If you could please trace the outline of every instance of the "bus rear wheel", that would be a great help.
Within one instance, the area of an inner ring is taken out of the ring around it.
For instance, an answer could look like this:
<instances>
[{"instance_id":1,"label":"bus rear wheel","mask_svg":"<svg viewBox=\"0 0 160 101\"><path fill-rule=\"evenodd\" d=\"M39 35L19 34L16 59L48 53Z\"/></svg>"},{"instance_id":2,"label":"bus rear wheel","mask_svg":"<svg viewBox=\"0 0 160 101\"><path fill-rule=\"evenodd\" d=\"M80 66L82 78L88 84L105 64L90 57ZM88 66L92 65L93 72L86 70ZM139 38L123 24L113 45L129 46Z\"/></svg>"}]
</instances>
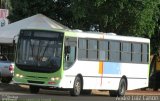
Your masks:
<instances>
[{"instance_id":1,"label":"bus rear wheel","mask_svg":"<svg viewBox=\"0 0 160 101\"><path fill-rule=\"evenodd\" d=\"M123 77L120 81L118 90L114 91L116 90L113 90L109 91L110 96L117 97L115 96L120 96L118 97L123 96L124 96L126 91L127 85L126 81Z\"/></svg>"},{"instance_id":2,"label":"bus rear wheel","mask_svg":"<svg viewBox=\"0 0 160 101\"><path fill-rule=\"evenodd\" d=\"M37 94L38 93L40 88L37 86L30 85L30 92L34 94Z\"/></svg>"},{"instance_id":3,"label":"bus rear wheel","mask_svg":"<svg viewBox=\"0 0 160 101\"><path fill-rule=\"evenodd\" d=\"M70 90L70 95L73 96L79 96L81 92L82 88L82 82L80 77L78 75L75 79L73 87L74 88Z\"/></svg>"},{"instance_id":4,"label":"bus rear wheel","mask_svg":"<svg viewBox=\"0 0 160 101\"><path fill-rule=\"evenodd\" d=\"M126 81L123 77L120 82L118 92L118 96L124 96L126 91L127 85Z\"/></svg>"}]
</instances>

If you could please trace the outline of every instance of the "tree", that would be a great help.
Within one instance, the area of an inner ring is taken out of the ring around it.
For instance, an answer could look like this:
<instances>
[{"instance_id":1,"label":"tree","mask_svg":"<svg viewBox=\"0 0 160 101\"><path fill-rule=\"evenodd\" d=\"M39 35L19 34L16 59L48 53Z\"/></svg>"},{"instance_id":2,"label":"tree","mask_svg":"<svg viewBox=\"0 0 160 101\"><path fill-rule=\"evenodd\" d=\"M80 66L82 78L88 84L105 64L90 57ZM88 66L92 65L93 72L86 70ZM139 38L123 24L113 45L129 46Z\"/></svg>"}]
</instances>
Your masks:
<instances>
[{"instance_id":1,"label":"tree","mask_svg":"<svg viewBox=\"0 0 160 101\"><path fill-rule=\"evenodd\" d=\"M105 32L114 32L120 35L126 35L137 36L148 37L150 38L155 33L155 29L157 25L159 11L158 6L157 6L160 2L159 0L10 0L12 9L10 9L11 13L9 17L9 19L13 22L29 16L31 16L38 13L41 13L71 28L75 29L90 30L95 28L96 26L100 31Z\"/></svg>"},{"instance_id":2,"label":"tree","mask_svg":"<svg viewBox=\"0 0 160 101\"><path fill-rule=\"evenodd\" d=\"M38 13L41 13L49 17L66 25L70 24L66 22L68 22L68 21L71 17L72 16L70 12L70 9L67 8L69 8L70 0L10 0L11 3L10 14L9 18L11 22L14 22L21 19L34 15Z\"/></svg>"},{"instance_id":3,"label":"tree","mask_svg":"<svg viewBox=\"0 0 160 101\"><path fill-rule=\"evenodd\" d=\"M10 0L6 1L9 2L10 14L9 18L11 22L12 22L34 15L38 13L41 13L73 29L91 30L95 30L103 32L114 32L120 35L139 36L144 37L151 38L152 49L155 50L160 46L160 40L159 42L160 32L160 16L159 18L160 12L160 0Z\"/></svg>"},{"instance_id":4,"label":"tree","mask_svg":"<svg viewBox=\"0 0 160 101\"><path fill-rule=\"evenodd\" d=\"M159 3L159 1L155 0L71 0L72 4L72 11L74 15L74 21L76 22L74 26L74 27L78 27L85 30L88 30L90 26L94 24L98 24L100 27L100 31L109 32L113 32L117 33L121 35L129 35L147 37L151 37L152 34L154 34L154 30L157 22L157 16L156 16L159 11L158 12L157 6Z\"/></svg>"},{"instance_id":5,"label":"tree","mask_svg":"<svg viewBox=\"0 0 160 101\"><path fill-rule=\"evenodd\" d=\"M11 3L7 0L0 0L0 7L1 9L5 9L9 8L10 5L8 4Z\"/></svg>"}]
</instances>

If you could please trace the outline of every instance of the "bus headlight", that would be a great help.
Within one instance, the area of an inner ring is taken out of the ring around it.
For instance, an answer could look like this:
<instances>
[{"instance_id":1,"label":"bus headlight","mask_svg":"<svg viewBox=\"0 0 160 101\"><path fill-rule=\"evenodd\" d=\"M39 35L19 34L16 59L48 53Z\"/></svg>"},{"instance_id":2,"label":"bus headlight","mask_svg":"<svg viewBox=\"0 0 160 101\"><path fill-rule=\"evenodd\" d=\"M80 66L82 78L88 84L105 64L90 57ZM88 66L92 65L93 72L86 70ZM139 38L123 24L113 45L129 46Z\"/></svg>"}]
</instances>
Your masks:
<instances>
[{"instance_id":1,"label":"bus headlight","mask_svg":"<svg viewBox=\"0 0 160 101\"><path fill-rule=\"evenodd\" d=\"M51 78L52 81L55 81L55 78Z\"/></svg>"},{"instance_id":2,"label":"bus headlight","mask_svg":"<svg viewBox=\"0 0 160 101\"><path fill-rule=\"evenodd\" d=\"M50 79L53 81L57 80L56 81L60 80L60 78L58 77L54 77Z\"/></svg>"}]
</instances>

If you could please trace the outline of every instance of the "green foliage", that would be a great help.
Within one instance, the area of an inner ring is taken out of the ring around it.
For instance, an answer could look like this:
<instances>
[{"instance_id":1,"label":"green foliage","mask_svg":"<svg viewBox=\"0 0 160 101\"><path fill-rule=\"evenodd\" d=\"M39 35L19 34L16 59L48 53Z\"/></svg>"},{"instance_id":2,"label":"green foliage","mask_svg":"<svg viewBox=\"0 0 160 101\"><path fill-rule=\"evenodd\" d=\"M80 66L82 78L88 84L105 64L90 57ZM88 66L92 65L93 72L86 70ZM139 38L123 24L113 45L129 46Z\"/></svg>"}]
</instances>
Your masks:
<instances>
[{"instance_id":1,"label":"green foliage","mask_svg":"<svg viewBox=\"0 0 160 101\"><path fill-rule=\"evenodd\" d=\"M95 24L99 24L100 28L100 31L109 32L114 32L123 35L130 35L137 36L150 37L154 34L154 30L157 22L157 16L156 16L159 12L159 8L158 10L157 6L159 3L159 1L157 0L71 0L72 4L72 11L74 15L74 20L78 22L74 25L77 26L77 24L79 24L79 28L87 30L89 29L90 25Z\"/></svg>"},{"instance_id":2,"label":"green foliage","mask_svg":"<svg viewBox=\"0 0 160 101\"><path fill-rule=\"evenodd\" d=\"M157 5L160 3L160 0L10 0L11 4L10 14L9 19L13 22L38 13L41 13L55 20L60 22L65 25L74 29L90 30L90 27L95 25L99 25L99 30L105 32L114 32L121 35L129 35L134 36L149 37L149 38L154 35L157 25L158 27L157 22L159 18L159 9Z\"/></svg>"},{"instance_id":3,"label":"green foliage","mask_svg":"<svg viewBox=\"0 0 160 101\"><path fill-rule=\"evenodd\" d=\"M69 8L70 2L69 0L10 0L11 3L10 14L9 18L11 21L12 22L28 17L34 15L38 13L41 13L55 20L67 25L69 23L67 23L69 19L70 19L72 15Z\"/></svg>"}]
</instances>

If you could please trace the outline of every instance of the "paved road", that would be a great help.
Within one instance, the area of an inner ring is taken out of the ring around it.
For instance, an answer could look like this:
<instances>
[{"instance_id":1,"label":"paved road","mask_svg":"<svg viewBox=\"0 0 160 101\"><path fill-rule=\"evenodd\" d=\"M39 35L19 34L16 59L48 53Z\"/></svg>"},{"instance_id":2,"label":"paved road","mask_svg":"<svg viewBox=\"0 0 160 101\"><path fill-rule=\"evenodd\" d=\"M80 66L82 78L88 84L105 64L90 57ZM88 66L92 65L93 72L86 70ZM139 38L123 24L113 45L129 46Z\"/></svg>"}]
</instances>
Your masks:
<instances>
[{"instance_id":1,"label":"paved road","mask_svg":"<svg viewBox=\"0 0 160 101\"><path fill-rule=\"evenodd\" d=\"M92 95L85 96L73 97L69 95L69 92L65 91L41 90L40 90L39 94L30 94L30 93L27 87L23 87L10 83L12 84L4 84L0 83L0 100L5 101L21 101L22 99L26 101L152 101L159 101L160 99L160 92L158 92L158 96L156 91L155 94L152 92L151 91L148 96L147 94L149 94L144 92L142 93L136 93L140 91L128 92L127 91L127 95L123 97L110 97L107 92L102 92L97 94L94 90Z\"/></svg>"},{"instance_id":2,"label":"paved road","mask_svg":"<svg viewBox=\"0 0 160 101\"><path fill-rule=\"evenodd\" d=\"M0 100L3 99L1 100L10 99L17 99L21 100L22 99L26 99L26 101L37 101L35 100L40 101L115 101L116 98L112 97L110 97L107 95L94 95L86 96L72 97L68 94L70 93L66 91L58 91L44 90L40 90L39 94L30 94L28 89L23 87L23 88L19 86L12 84L0 84L0 93L1 97Z\"/></svg>"}]
</instances>

